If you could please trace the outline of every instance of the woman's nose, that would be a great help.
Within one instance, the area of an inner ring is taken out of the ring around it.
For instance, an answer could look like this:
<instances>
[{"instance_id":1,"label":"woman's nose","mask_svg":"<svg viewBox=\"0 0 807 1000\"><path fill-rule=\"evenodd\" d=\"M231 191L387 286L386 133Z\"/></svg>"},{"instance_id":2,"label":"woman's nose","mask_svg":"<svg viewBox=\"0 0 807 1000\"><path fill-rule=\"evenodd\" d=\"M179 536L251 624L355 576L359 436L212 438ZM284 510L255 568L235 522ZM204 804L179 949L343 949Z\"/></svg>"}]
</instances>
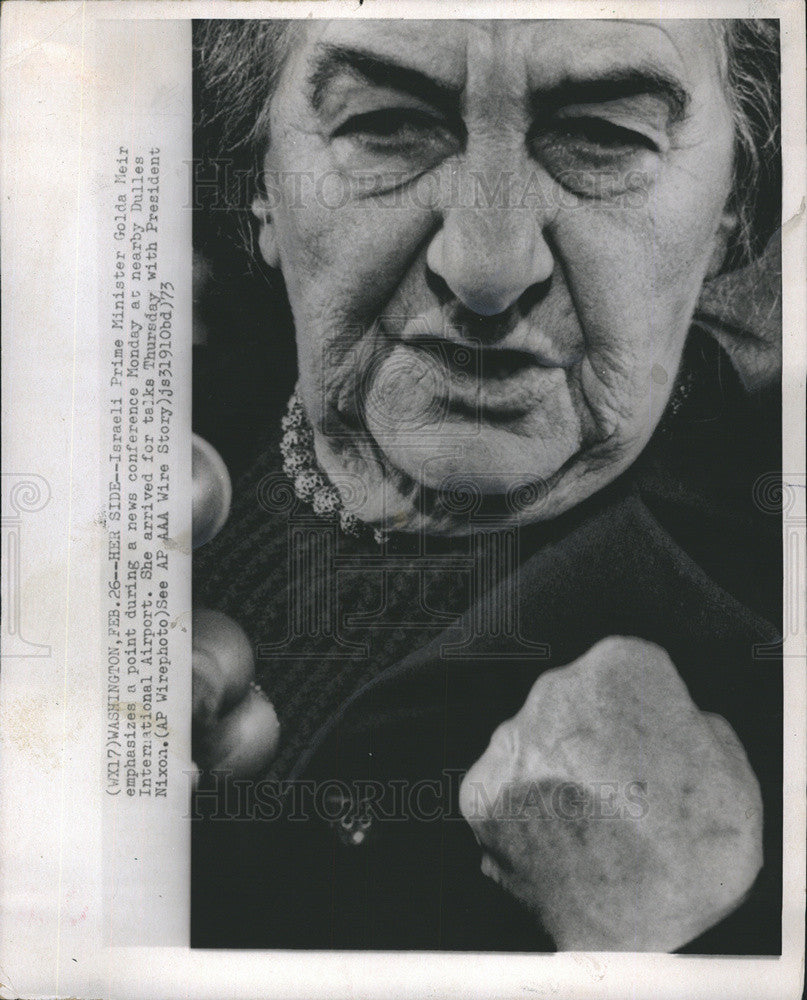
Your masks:
<instances>
[{"instance_id":1,"label":"woman's nose","mask_svg":"<svg viewBox=\"0 0 807 1000\"><path fill-rule=\"evenodd\" d=\"M480 315L490 316L505 312L529 287L546 282L551 275L554 265L553 256L542 231L543 214L530 207L515 204L506 206L474 207L452 207L444 213L443 223L427 249L427 266L448 285L452 292L467 308Z\"/></svg>"}]
</instances>

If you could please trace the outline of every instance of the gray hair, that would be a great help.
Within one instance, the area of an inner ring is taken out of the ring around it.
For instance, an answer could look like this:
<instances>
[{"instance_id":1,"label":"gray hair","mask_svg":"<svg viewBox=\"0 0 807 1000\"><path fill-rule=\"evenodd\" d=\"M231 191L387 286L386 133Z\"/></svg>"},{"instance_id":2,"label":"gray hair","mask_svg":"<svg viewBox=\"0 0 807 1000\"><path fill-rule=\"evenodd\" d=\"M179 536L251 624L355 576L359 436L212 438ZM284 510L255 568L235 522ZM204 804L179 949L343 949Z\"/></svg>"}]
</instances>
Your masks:
<instances>
[{"instance_id":1,"label":"gray hair","mask_svg":"<svg viewBox=\"0 0 807 1000\"><path fill-rule=\"evenodd\" d=\"M758 256L780 224L781 208L781 150L779 22L775 20L733 20L722 22L726 55L725 86L732 108L735 126L734 172L729 206L738 216L738 226L724 266L728 270L746 263Z\"/></svg>"}]
</instances>

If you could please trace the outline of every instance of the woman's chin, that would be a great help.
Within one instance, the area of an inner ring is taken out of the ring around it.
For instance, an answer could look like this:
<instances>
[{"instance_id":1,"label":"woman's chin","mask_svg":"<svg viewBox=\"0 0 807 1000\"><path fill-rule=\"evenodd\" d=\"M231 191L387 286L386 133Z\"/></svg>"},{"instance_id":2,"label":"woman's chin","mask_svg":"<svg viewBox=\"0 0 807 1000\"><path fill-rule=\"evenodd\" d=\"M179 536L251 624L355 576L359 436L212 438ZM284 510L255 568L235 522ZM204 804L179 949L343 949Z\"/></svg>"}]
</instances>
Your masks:
<instances>
[{"instance_id":1,"label":"woman's chin","mask_svg":"<svg viewBox=\"0 0 807 1000\"><path fill-rule=\"evenodd\" d=\"M420 485L436 490L448 490L469 487L483 495L506 494L531 484L542 486L578 452L579 440L576 432L538 440L527 438L505 427L485 426L474 428L472 432L464 434L454 425L437 427L423 427L417 436L385 433L378 443L390 464Z\"/></svg>"}]
</instances>

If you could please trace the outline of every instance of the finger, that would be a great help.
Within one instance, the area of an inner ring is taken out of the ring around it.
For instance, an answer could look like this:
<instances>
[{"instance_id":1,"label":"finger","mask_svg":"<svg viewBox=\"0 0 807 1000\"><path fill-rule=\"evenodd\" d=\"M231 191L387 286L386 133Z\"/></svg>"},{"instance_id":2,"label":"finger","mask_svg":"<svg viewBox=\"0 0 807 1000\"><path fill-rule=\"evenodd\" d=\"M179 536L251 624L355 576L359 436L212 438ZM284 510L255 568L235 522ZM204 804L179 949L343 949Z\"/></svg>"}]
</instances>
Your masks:
<instances>
[{"instance_id":1,"label":"finger","mask_svg":"<svg viewBox=\"0 0 807 1000\"><path fill-rule=\"evenodd\" d=\"M280 725L273 707L264 694L251 689L245 698L221 718L209 735L205 755L208 768L222 771L233 777L251 777L266 771L274 758L280 735Z\"/></svg>"},{"instance_id":2,"label":"finger","mask_svg":"<svg viewBox=\"0 0 807 1000\"><path fill-rule=\"evenodd\" d=\"M199 682L200 709L205 705L211 706L218 714L240 701L247 695L254 677L254 664L250 642L242 629L233 620L223 613L207 609L196 609L192 615L194 686Z\"/></svg>"},{"instance_id":3,"label":"finger","mask_svg":"<svg viewBox=\"0 0 807 1000\"><path fill-rule=\"evenodd\" d=\"M701 712L704 718L723 749L732 757L738 757L745 761L746 757L745 750L739 738L730 724L724 717L718 714L709 712Z\"/></svg>"},{"instance_id":4,"label":"finger","mask_svg":"<svg viewBox=\"0 0 807 1000\"><path fill-rule=\"evenodd\" d=\"M231 504L232 490L229 475L225 464L216 450L206 441L197 435L193 435L192 460L192 533L193 547L197 548L207 543L220 531L227 519Z\"/></svg>"},{"instance_id":5,"label":"finger","mask_svg":"<svg viewBox=\"0 0 807 1000\"><path fill-rule=\"evenodd\" d=\"M205 731L214 725L222 709L224 692L226 686L223 673L215 658L202 649L194 649L192 656L192 717L194 730Z\"/></svg>"}]
</instances>

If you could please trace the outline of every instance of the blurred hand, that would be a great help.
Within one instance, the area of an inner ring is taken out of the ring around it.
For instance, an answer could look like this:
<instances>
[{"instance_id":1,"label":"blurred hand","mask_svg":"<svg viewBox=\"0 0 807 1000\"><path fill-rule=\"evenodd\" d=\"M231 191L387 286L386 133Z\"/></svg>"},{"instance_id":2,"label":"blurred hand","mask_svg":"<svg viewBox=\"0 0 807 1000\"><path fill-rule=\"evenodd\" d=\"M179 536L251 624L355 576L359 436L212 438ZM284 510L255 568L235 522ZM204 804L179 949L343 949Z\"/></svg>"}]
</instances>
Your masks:
<instances>
[{"instance_id":1,"label":"blurred hand","mask_svg":"<svg viewBox=\"0 0 807 1000\"><path fill-rule=\"evenodd\" d=\"M201 770L223 770L233 777L256 776L266 771L276 752L280 729L274 709L266 696L255 684L254 662L249 641L239 625L222 612L197 608L193 614L192 700L193 710L192 748L194 761ZM193 490L193 544L196 549L213 539L227 520L232 492L228 471L217 451L206 441L194 434L192 468Z\"/></svg>"},{"instance_id":2,"label":"blurred hand","mask_svg":"<svg viewBox=\"0 0 807 1000\"><path fill-rule=\"evenodd\" d=\"M608 638L568 666L548 671L537 680L520 712L497 729L486 752L465 776L460 795L461 809L485 851L482 869L540 917L559 949L673 951L688 942L738 907L762 865L762 806L758 784L739 740L725 719L698 710L665 650L636 638Z\"/></svg>"},{"instance_id":3,"label":"blurred hand","mask_svg":"<svg viewBox=\"0 0 807 1000\"><path fill-rule=\"evenodd\" d=\"M224 770L232 777L256 776L266 771L274 756L279 738L280 728L273 706L263 692L254 687L254 663L249 642L244 632L232 619L220 612L197 608L193 615L193 757L200 770Z\"/></svg>"}]
</instances>

